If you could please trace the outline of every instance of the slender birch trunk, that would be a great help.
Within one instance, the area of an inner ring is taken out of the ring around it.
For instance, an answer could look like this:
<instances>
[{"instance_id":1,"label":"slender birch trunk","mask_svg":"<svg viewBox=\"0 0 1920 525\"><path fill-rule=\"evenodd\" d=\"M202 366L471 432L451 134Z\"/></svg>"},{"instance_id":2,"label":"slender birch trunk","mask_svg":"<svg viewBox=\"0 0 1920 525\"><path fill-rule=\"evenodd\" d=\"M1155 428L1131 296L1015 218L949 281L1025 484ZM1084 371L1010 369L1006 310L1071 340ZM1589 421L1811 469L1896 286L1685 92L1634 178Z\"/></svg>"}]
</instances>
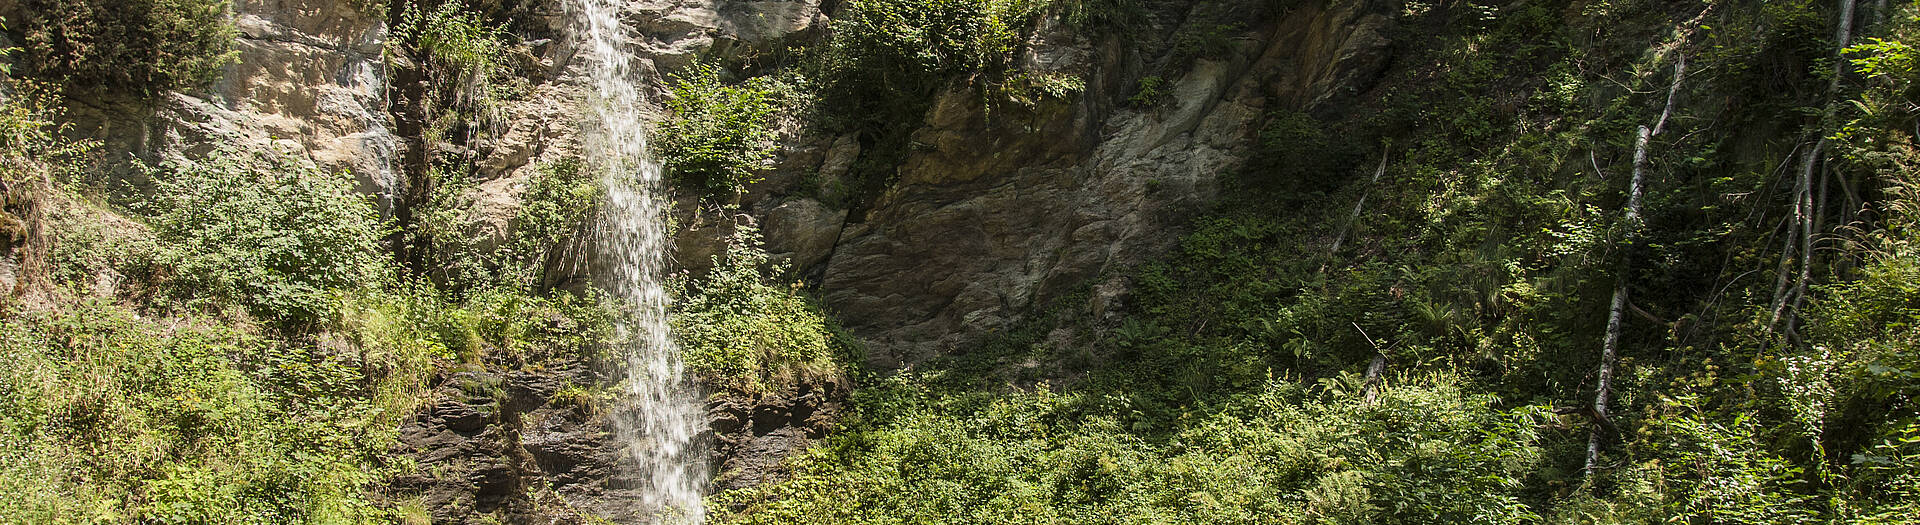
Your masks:
<instances>
[{"instance_id":1,"label":"slender birch trunk","mask_svg":"<svg viewBox=\"0 0 1920 525\"><path fill-rule=\"evenodd\" d=\"M1607 428L1612 428L1608 408L1621 335L1621 327L1629 298L1628 277L1626 273L1630 261L1622 261L1611 300L1603 345L1593 409L1595 424L1590 433L1584 472L1589 477L1596 468ZM1642 205L1650 139L1663 131L1669 119L1685 73L1685 56L1681 55L1675 60L1673 78L1663 112L1653 128L1642 125L1637 130L1627 206L1622 218L1627 228L1625 243L1631 245L1638 240L1641 225Z\"/></svg>"}]
</instances>

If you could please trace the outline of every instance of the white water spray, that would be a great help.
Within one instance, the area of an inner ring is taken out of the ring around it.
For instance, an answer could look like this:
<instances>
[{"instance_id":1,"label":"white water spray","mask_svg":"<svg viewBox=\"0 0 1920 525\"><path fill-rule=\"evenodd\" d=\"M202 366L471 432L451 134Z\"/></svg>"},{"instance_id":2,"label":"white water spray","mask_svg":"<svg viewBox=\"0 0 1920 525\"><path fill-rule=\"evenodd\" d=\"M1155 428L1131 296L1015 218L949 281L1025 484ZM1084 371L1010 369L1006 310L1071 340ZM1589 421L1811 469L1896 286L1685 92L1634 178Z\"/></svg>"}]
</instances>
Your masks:
<instances>
[{"instance_id":1,"label":"white water spray","mask_svg":"<svg viewBox=\"0 0 1920 525\"><path fill-rule=\"evenodd\" d=\"M587 101L591 112L581 136L584 166L598 176L607 191L601 241L608 290L637 307L635 314L619 325L622 340L631 341L625 351L627 368L626 394L634 406L616 421L616 430L644 477L641 502L656 523L697 524L703 519L702 492L707 476L704 454L695 439L705 421L698 395L684 377L682 363L667 329L668 297L661 283L666 245L665 198L660 189L661 169L648 152L639 90L632 76L626 29L620 24L616 0L570 0L575 22L585 37L583 53L590 82Z\"/></svg>"}]
</instances>

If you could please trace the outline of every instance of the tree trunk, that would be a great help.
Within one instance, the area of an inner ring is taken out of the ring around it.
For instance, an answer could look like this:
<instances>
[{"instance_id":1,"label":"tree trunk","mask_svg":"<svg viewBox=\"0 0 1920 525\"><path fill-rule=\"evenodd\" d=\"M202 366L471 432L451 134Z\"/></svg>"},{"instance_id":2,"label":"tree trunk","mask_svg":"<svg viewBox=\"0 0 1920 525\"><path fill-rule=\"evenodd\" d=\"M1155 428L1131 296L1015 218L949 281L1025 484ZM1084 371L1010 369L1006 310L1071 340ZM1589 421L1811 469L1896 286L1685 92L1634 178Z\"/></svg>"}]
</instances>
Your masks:
<instances>
[{"instance_id":1,"label":"tree trunk","mask_svg":"<svg viewBox=\"0 0 1920 525\"><path fill-rule=\"evenodd\" d=\"M1610 420L1608 408L1621 335L1621 328L1629 296L1627 271L1630 261L1622 260L1611 300L1602 350L1593 410L1595 425L1590 432L1584 473L1590 476L1597 467L1600 452ZM1628 203L1622 219L1627 228L1625 243L1630 246L1638 240L1641 224L1642 206L1648 159L1648 149L1651 138L1661 132L1669 119L1685 72L1685 56L1681 55L1675 61L1673 79L1661 117L1651 129L1644 125L1637 128Z\"/></svg>"},{"instance_id":2,"label":"tree trunk","mask_svg":"<svg viewBox=\"0 0 1920 525\"><path fill-rule=\"evenodd\" d=\"M1803 304L1810 278L1811 248L1815 227L1816 203L1812 194L1812 180L1825 142L1824 131L1837 114L1838 106L1834 101L1846 69L1844 51L1850 42L1855 8L1855 0L1841 0L1839 18L1836 30L1836 48L1834 69L1826 95L1827 100L1823 114L1814 131L1816 138L1810 151L1806 153L1795 191L1795 218L1798 226L1790 231L1797 230L1799 245L1799 274L1789 294L1786 285L1788 278L1793 238L1789 237L1787 250L1782 257L1782 263L1777 283L1773 309L1767 329L1770 333L1784 319L1787 333L1793 333L1800 308Z\"/></svg>"},{"instance_id":3,"label":"tree trunk","mask_svg":"<svg viewBox=\"0 0 1920 525\"><path fill-rule=\"evenodd\" d=\"M1363 388L1364 405L1374 405L1382 382L1387 363L1386 357L1382 354L1377 353L1369 364Z\"/></svg>"},{"instance_id":4,"label":"tree trunk","mask_svg":"<svg viewBox=\"0 0 1920 525\"><path fill-rule=\"evenodd\" d=\"M1371 190L1371 186L1376 185L1384 173L1387 164L1389 148L1383 147L1382 157L1371 179L1369 188L1365 190L1353 209L1348 220L1340 229L1330 250L1330 254L1336 254L1342 245L1345 237L1354 224L1359 220L1365 201Z\"/></svg>"}]
</instances>

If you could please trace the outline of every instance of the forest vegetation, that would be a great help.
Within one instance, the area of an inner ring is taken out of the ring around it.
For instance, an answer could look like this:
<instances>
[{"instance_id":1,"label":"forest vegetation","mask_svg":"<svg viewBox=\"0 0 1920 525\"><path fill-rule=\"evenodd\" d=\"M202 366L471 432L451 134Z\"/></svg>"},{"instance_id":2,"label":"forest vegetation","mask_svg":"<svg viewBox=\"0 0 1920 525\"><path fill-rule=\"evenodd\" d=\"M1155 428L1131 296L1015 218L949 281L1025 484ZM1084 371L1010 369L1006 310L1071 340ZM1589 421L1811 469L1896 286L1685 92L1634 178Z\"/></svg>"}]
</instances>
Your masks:
<instances>
[{"instance_id":1,"label":"forest vegetation","mask_svg":"<svg viewBox=\"0 0 1920 525\"><path fill-rule=\"evenodd\" d=\"M715 398L762 396L821 381L853 384L844 417L772 481L708 495L710 523L1920 523L1920 26L1920 3L1840 0L1405 1L1393 2L1395 56L1374 87L1334 109L1263 108L1245 163L1219 176L1221 198L1194 213L1168 251L1112 273L1132 288L1116 317L1087 312L1092 282L964 349L896 370L871 366L860 334L844 329L812 276L770 254L760 228L737 227L705 271L675 273L671 325L689 371ZM352 179L280 149L221 143L189 158L133 160L133 179L106 167L126 156L70 126L69 106L98 96L139 101L206 90L238 56L234 7L217 0L21 0L23 18L9 19L0 105L0 240L15 284L0 303L0 523L420 523L431 510L390 494L390 480L424 468L398 452L398 429L458 373L493 368L538 371L563 358L605 364L622 342L615 320L631 308L592 286L564 282L555 266L590 243L605 190L572 160L539 163L500 236L475 218L478 169L463 148L507 133L501 107L530 97L534 69L512 7L485 0L364 0L356 5L392 26L383 53L406 60L417 158L405 163L405 212L388 213ZM1171 21L1163 0L846 0L815 40L778 55L703 58L666 75L653 147L673 186L703 209L736 211L795 126L860 137L864 150L845 177L808 195L859 216L887 196L938 94L967 93L991 119L1093 96L1088 79L1035 70L1021 58L1042 26L1117 43L1152 23L1179 27L1164 59L1134 68L1120 110L1150 114L1180 95L1169 86L1196 63L1234 54L1245 30L1316 5L1308 0L1198 0L1206 15ZM589 410L617 399L616 385L574 385L554 398ZM1086 344L1056 345L1062 327L1093 336ZM498 384L461 384L476 397L505 396Z\"/></svg>"}]
</instances>

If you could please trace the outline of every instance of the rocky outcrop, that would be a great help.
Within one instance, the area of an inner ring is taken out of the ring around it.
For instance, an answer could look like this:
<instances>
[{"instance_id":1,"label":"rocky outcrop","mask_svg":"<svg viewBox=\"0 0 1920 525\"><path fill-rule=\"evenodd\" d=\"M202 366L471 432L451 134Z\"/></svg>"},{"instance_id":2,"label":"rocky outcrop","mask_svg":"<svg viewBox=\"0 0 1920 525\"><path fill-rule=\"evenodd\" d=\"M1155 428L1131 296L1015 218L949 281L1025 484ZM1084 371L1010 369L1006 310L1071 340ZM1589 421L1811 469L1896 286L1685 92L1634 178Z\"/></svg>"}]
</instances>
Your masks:
<instances>
[{"instance_id":1,"label":"rocky outcrop","mask_svg":"<svg viewBox=\"0 0 1920 525\"><path fill-rule=\"evenodd\" d=\"M484 369L445 373L429 395L427 405L401 428L394 456L409 458L412 468L392 479L388 495L391 504L429 514L433 523L578 523L593 518L628 523L640 520L635 474L619 443L612 437L606 400L591 393L604 391L607 380L579 362L562 362L549 369L505 371Z\"/></svg>"},{"instance_id":2,"label":"rocky outcrop","mask_svg":"<svg viewBox=\"0 0 1920 525\"><path fill-rule=\"evenodd\" d=\"M425 514L434 523L579 523L586 522L643 523L645 518L637 490L643 482L623 443L614 438L611 421L622 408L611 391L619 378L595 372L595 368L574 358L562 358L538 366L509 370L496 366L467 366L438 376L423 408L401 427L393 456L407 458L408 469L391 479L386 495L391 505ZM708 406L710 456L718 489L737 488L783 479L786 459L825 435L840 417L848 388L842 381L797 384L782 391L751 395L716 395Z\"/></svg>"},{"instance_id":3,"label":"rocky outcrop","mask_svg":"<svg viewBox=\"0 0 1920 525\"><path fill-rule=\"evenodd\" d=\"M803 382L780 391L747 396L739 395L715 396L708 406L709 428L714 438L713 461L717 467L714 482L715 490L728 490L779 481L787 474L785 462L791 456L807 449L813 441L824 437L842 417L849 386L844 381Z\"/></svg>"},{"instance_id":4,"label":"rocky outcrop","mask_svg":"<svg viewBox=\"0 0 1920 525\"><path fill-rule=\"evenodd\" d=\"M1088 90L1071 103L1053 103L1022 111L986 111L975 94L954 93L941 97L914 138L916 149L899 169L899 178L860 223L848 225L839 234L820 288L850 328L868 340L871 364L884 368L903 367L935 355L963 352L970 343L1011 325L1038 306L1102 278L1106 289L1124 285L1115 272L1165 251L1186 219L1214 198L1220 178L1248 158L1255 128L1266 113L1278 109L1314 111L1363 89L1386 66L1388 41L1380 35L1389 25L1385 4L1361 0L1300 8L1239 38L1226 56L1199 60L1173 81L1164 102L1142 108L1117 103L1132 94L1139 76L1127 74L1129 56L1116 41L1086 42L1057 27L1040 31L1028 67L1086 77Z\"/></svg>"},{"instance_id":5,"label":"rocky outcrop","mask_svg":"<svg viewBox=\"0 0 1920 525\"><path fill-rule=\"evenodd\" d=\"M235 5L238 60L226 69L220 81L204 89L166 94L148 102L107 93L72 98L69 105L76 131L101 140L104 151L131 152L147 161L174 158L192 159L207 153L217 144L229 144L244 150L272 147L306 158L325 170L350 174L362 189L390 209L398 182L394 163L399 149L385 105L387 81L382 53L387 31L385 21L360 9L353 0L244 0ZM146 183L141 170L121 168L115 173L138 189ZM108 162L124 162L126 158L108 158Z\"/></svg>"}]
</instances>

